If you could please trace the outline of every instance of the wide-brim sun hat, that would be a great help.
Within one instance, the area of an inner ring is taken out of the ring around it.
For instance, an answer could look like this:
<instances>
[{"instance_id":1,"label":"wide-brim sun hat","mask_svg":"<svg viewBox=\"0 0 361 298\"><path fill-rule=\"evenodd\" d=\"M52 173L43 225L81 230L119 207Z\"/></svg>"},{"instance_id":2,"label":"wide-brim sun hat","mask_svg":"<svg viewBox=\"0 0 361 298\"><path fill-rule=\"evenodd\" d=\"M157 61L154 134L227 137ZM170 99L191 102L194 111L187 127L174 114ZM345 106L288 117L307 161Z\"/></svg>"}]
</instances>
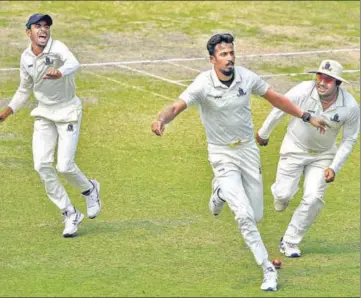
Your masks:
<instances>
[{"instance_id":1,"label":"wide-brim sun hat","mask_svg":"<svg viewBox=\"0 0 361 298\"><path fill-rule=\"evenodd\" d=\"M343 69L342 65L338 62L334 60L323 60L320 65L318 70L307 71L309 72L307 73L319 73L324 74L331 77L336 79L337 80L347 83L349 83L349 82L341 77Z\"/></svg>"}]
</instances>

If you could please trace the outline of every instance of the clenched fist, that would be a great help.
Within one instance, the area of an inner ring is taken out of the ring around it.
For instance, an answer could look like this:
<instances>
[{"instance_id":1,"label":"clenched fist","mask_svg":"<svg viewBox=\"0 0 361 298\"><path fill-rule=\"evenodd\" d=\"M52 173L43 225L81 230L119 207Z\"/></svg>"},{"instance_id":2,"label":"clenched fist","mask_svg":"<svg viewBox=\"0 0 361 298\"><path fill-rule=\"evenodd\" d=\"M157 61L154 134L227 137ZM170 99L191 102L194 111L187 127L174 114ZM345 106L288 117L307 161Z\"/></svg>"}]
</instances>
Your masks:
<instances>
[{"instance_id":1,"label":"clenched fist","mask_svg":"<svg viewBox=\"0 0 361 298\"><path fill-rule=\"evenodd\" d=\"M335 177L335 173L333 169L329 168L325 169L325 179L326 183L329 183L334 181Z\"/></svg>"},{"instance_id":2,"label":"clenched fist","mask_svg":"<svg viewBox=\"0 0 361 298\"><path fill-rule=\"evenodd\" d=\"M54 68L49 68L46 73L44 77L42 78L45 79L52 79L52 80L61 78L62 77L62 73L56 69Z\"/></svg>"},{"instance_id":3,"label":"clenched fist","mask_svg":"<svg viewBox=\"0 0 361 298\"><path fill-rule=\"evenodd\" d=\"M156 120L152 122L152 132L156 134L158 136L162 136L163 133L165 128L164 122L159 120Z\"/></svg>"},{"instance_id":4,"label":"clenched fist","mask_svg":"<svg viewBox=\"0 0 361 298\"><path fill-rule=\"evenodd\" d=\"M263 139L259 136L258 132L256 135L256 139L257 143L261 146L266 146L268 145L269 139Z\"/></svg>"}]
</instances>

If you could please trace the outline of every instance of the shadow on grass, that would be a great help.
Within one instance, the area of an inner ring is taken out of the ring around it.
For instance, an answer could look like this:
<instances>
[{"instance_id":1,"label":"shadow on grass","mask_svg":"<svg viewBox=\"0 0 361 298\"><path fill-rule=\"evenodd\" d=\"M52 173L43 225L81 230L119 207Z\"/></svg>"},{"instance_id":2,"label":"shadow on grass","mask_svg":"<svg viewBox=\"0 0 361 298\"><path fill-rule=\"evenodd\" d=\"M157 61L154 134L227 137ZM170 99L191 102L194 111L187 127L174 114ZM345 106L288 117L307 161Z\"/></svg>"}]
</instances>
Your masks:
<instances>
[{"instance_id":1,"label":"shadow on grass","mask_svg":"<svg viewBox=\"0 0 361 298\"><path fill-rule=\"evenodd\" d=\"M161 220L157 221L153 220L121 220L105 222L103 221L95 222L90 224L86 223L81 225L77 234L79 236L83 236L91 234L118 233L122 231L132 231L145 232L155 234L159 234L168 230L171 228L182 226L187 226L196 222L195 220L178 219L172 220ZM136 237L136 233L134 236Z\"/></svg>"},{"instance_id":2,"label":"shadow on grass","mask_svg":"<svg viewBox=\"0 0 361 298\"><path fill-rule=\"evenodd\" d=\"M360 243L358 242L334 243L336 242L324 242L320 243L315 241L306 241L301 249L303 255L308 254L336 254L355 253L360 251Z\"/></svg>"}]
</instances>

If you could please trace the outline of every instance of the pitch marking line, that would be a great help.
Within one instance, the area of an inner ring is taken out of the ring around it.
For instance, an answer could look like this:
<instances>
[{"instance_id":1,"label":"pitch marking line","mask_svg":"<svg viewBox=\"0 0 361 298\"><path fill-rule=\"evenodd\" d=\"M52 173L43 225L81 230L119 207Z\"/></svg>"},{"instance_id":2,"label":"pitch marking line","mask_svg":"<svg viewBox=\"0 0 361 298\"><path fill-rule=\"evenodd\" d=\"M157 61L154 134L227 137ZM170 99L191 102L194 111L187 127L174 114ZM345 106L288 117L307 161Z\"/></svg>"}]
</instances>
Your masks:
<instances>
[{"instance_id":1,"label":"pitch marking line","mask_svg":"<svg viewBox=\"0 0 361 298\"><path fill-rule=\"evenodd\" d=\"M113 82L126 87L129 88L131 88L145 92L150 93L157 96L167 100L174 100L174 98L170 98L158 93L153 92L137 86L132 85L119 81L115 79L110 78L104 75L100 75L93 72L90 72L91 74L99 78L105 79L111 82Z\"/></svg>"},{"instance_id":2,"label":"pitch marking line","mask_svg":"<svg viewBox=\"0 0 361 298\"><path fill-rule=\"evenodd\" d=\"M117 67L130 70L134 72L136 72L161 80L170 83L180 86L185 87L189 86L182 83L172 80L156 75L149 73L148 72L135 69L132 68L127 66L121 65L117 65Z\"/></svg>"},{"instance_id":3,"label":"pitch marking line","mask_svg":"<svg viewBox=\"0 0 361 298\"><path fill-rule=\"evenodd\" d=\"M171 62L166 62L169 64L179 67L193 71L198 72L196 73L201 73L201 72L200 70L189 67L179 64ZM180 82L179 80L178 82Z\"/></svg>"},{"instance_id":4,"label":"pitch marking line","mask_svg":"<svg viewBox=\"0 0 361 298\"><path fill-rule=\"evenodd\" d=\"M194 61L201 61L210 59L206 57L199 58L193 57L195 58L176 58L166 59L144 60L127 61L119 62L115 62L93 63L86 63L80 65L83 67L109 66L124 65L136 64L157 63L171 62ZM251 58L255 57L286 56L305 55L310 54L333 53L344 52L360 51L360 48L352 48L350 49L342 49L320 50L311 51L293 52L275 53L257 54L245 55L235 56L238 58ZM0 68L0 71L12 71L19 70L19 68Z\"/></svg>"},{"instance_id":5,"label":"pitch marking line","mask_svg":"<svg viewBox=\"0 0 361 298\"><path fill-rule=\"evenodd\" d=\"M260 77L264 77L264 78L268 77L272 78L273 77L292 76L303 75L312 75L312 73L307 73L308 72L304 73L291 73L275 74L271 74L259 75ZM343 70L343 73L353 73L360 72L360 70ZM176 82L191 82L194 80L192 79L188 79L184 80L179 80Z\"/></svg>"}]
</instances>

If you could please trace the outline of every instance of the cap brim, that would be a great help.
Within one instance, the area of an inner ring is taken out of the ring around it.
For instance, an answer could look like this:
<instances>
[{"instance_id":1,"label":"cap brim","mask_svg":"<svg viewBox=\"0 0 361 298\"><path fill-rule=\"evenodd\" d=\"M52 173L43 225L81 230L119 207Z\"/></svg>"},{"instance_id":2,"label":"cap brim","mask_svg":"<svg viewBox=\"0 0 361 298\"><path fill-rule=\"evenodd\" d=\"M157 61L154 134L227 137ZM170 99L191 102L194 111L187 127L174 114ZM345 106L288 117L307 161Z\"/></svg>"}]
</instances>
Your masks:
<instances>
[{"instance_id":1,"label":"cap brim","mask_svg":"<svg viewBox=\"0 0 361 298\"><path fill-rule=\"evenodd\" d=\"M314 70L306 72L309 73L321 73L333 78L335 78L335 79L346 83L348 84L350 83L346 80L338 76L332 75L331 75L328 73L317 70Z\"/></svg>"}]
</instances>

